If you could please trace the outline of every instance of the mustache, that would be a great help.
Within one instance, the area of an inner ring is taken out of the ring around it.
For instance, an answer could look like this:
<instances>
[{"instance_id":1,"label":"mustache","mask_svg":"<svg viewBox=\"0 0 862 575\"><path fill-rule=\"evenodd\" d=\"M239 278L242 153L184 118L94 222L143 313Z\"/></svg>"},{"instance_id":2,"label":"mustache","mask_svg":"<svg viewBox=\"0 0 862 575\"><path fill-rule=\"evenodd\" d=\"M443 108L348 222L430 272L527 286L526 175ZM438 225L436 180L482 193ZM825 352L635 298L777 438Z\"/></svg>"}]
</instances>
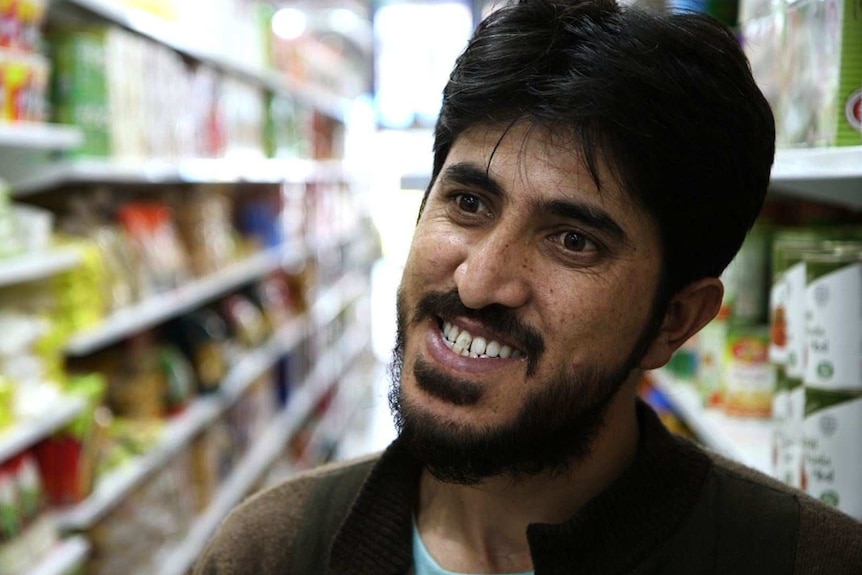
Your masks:
<instances>
[{"instance_id":1,"label":"mustache","mask_svg":"<svg viewBox=\"0 0 862 575\"><path fill-rule=\"evenodd\" d=\"M528 364L527 375L533 375L539 359L545 350L545 345L539 331L523 322L518 318L514 310L500 304L493 304L477 309L467 308L461 301L456 289L446 292L434 292L424 295L416 306L412 323L418 323L428 317L438 317L449 318L459 316L468 318L481 323L493 331L502 334L526 354Z\"/></svg>"}]
</instances>

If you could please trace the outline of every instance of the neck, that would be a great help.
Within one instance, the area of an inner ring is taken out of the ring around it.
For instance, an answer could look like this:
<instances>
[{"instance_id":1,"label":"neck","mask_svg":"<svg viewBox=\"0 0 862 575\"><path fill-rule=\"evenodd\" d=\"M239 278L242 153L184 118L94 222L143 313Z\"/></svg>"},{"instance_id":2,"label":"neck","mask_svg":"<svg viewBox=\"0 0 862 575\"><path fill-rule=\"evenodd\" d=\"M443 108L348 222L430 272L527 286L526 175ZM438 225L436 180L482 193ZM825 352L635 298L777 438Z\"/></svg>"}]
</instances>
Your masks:
<instances>
[{"instance_id":1,"label":"neck","mask_svg":"<svg viewBox=\"0 0 862 575\"><path fill-rule=\"evenodd\" d=\"M524 478L491 477L476 485L466 486L440 482L426 471L421 475L417 524L424 543L433 557L447 570L465 573L500 573L532 570L532 561L526 536L527 526L533 523L560 523L568 519L582 506L605 489L627 469L636 455L639 434L635 409L634 385L627 384L621 389L608 408L603 426L593 443L588 456L571 465L565 473L541 474Z\"/></svg>"}]
</instances>

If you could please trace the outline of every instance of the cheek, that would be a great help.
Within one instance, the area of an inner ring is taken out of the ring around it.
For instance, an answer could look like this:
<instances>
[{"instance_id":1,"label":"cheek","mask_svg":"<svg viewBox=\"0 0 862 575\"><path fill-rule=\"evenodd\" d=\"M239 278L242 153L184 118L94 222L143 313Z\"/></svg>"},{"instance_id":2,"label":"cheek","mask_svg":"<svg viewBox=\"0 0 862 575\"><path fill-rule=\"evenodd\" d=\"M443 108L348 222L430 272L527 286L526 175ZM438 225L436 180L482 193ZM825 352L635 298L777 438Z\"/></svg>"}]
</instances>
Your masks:
<instances>
[{"instance_id":1,"label":"cheek","mask_svg":"<svg viewBox=\"0 0 862 575\"><path fill-rule=\"evenodd\" d=\"M441 233L432 226L418 227L414 236L405 266L405 279L409 277L422 283L435 282L447 277L451 278L454 271L463 259L464 249L464 242L457 235L450 233Z\"/></svg>"},{"instance_id":2,"label":"cheek","mask_svg":"<svg viewBox=\"0 0 862 575\"><path fill-rule=\"evenodd\" d=\"M615 364L624 359L634 345L648 319L652 301L646 293L634 292L626 287L636 280L632 278L621 279L610 282L605 281L583 282L579 288L555 289L550 293L557 294L572 293L569 304L562 313L557 313L555 333L562 334L556 339L561 345L561 353L573 367L600 364Z\"/></svg>"}]
</instances>

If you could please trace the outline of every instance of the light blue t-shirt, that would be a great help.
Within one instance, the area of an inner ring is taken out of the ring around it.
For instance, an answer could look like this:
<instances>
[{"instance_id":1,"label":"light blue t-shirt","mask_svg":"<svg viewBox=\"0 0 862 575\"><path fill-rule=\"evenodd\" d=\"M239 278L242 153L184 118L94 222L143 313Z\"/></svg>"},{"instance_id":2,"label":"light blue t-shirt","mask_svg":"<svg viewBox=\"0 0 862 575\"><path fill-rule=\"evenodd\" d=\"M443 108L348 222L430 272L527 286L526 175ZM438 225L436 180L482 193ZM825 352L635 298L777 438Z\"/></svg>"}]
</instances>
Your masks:
<instances>
[{"instance_id":1,"label":"light blue t-shirt","mask_svg":"<svg viewBox=\"0 0 862 575\"><path fill-rule=\"evenodd\" d=\"M414 521L413 528L413 545L414 571L415 575L467 575L449 571L442 568L429 553L420 536L418 529ZM534 575L534 571L519 573L506 575Z\"/></svg>"}]
</instances>

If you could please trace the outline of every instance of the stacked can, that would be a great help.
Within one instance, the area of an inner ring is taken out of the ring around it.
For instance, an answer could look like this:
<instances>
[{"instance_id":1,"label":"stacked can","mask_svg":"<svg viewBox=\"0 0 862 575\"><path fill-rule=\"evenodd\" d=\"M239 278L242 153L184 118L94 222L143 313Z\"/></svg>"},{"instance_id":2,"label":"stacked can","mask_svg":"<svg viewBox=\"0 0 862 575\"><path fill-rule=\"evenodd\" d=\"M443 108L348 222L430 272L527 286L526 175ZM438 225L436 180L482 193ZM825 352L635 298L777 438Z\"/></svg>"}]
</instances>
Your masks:
<instances>
[{"instance_id":1,"label":"stacked can","mask_svg":"<svg viewBox=\"0 0 862 575\"><path fill-rule=\"evenodd\" d=\"M806 275L805 308L806 355L804 378L805 410L803 426L803 459L802 488L811 495L858 519L862 519L862 403L862 241L828 244L821 253L805 254Z\"/></svg>"},{"instance_id":2,"label":"stacked can","mask_svg":"<svg viewBox=\"0 0 862 575\"><path fill-rule=\"evenodd\" d=\"M791 229L777 232L773 245L773 270L770 294L770 338L769 357L776 370L776 387L772 404L772 414L775 423L773 437L773 476L796 488L802 487L802 431L805 403L803 386L806 354L805 313L806 263L804 255L822 250L823 234L808 230Z\"/></svg>"}]
</instances>

